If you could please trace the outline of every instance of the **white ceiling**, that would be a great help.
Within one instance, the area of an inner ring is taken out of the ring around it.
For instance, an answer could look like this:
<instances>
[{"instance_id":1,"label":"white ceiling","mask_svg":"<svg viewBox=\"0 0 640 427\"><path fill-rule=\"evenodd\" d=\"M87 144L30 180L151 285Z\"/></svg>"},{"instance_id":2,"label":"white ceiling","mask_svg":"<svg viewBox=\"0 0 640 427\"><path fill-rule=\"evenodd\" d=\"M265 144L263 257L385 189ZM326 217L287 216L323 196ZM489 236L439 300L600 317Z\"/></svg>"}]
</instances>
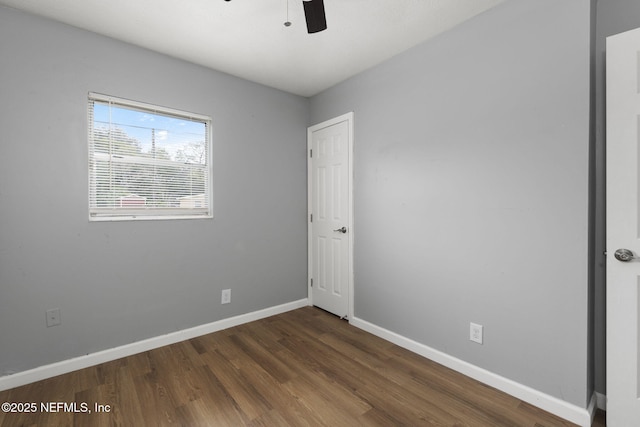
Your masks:
<instances>
[{"instance_id":1,"label":"white ceiling","mask_svg":"<svg viewBox=\"0 0 640 427\"><path fill-rule=\"evenodd\" d=\"M324 0L328 30L307 35L302 0L288 0L289 28L283 25L287 18L287 0L0 0L0 4L46 17L269 86L303 96L311 96L438 34L504 1L500 0Z\"/></svg>"}]
</instances>

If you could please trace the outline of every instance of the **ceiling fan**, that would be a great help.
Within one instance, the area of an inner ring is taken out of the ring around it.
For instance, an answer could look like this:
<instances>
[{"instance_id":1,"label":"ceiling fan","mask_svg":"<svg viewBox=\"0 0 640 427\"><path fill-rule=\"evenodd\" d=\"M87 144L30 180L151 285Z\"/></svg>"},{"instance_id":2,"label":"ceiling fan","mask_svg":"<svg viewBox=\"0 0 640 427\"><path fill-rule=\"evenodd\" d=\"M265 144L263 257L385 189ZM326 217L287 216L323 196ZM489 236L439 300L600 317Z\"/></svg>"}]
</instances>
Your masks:
<instances>
[{"instance_id":1,"label":"ceiling fan","mask_svg":"<svg viewBox=\"0 0 640 427\"><path fill-rule=\"evenodd\" d=\"M303 4L307 28L309 34L319 32L327 29L326 19L324 5L324 0L302 0ZM288 27L292 25L288 18L288 0L287 1L287 19L284 25ZM224 0L228 2L232 0Z\"/></svg>"},{"instance_id":2,"label":"ceiling fan","mask_svg":"<svg viewBox=\"0 0 640 427\"><path fill-rule=\"evenodd\" d=\"M323 0L311 0L305 1L303 0L304 11L306 20L307 28L309 34L319 32L327 29L327 25Z\"/></svg>"}]
</instances>

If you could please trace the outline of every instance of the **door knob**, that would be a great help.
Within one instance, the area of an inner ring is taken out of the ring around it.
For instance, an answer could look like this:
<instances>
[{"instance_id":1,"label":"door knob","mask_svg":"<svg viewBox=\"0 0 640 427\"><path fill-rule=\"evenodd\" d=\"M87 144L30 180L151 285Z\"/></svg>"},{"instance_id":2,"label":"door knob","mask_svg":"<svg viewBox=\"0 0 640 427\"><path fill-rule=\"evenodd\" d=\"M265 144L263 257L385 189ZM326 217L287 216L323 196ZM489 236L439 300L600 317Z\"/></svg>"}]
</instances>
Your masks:
<instances>
[{"instance_id":1,"label":"door knob","mask_svg":"<svg viewBox=\"0 0 640 427\"><path fill-rule=\"evenodd\" d=\"M347 231L346 227L342 226L344 227L334 230L333 231L337 232L346 233Z\"/></svg>"},{"instance_id":2,"label":"door knob","mask_svg":"<svg viewBox=\"0 0 640 427\"><path fill-rule=\"evenodd\" d=\"M627 262L633 260L631 259L636 259L636 258L631 250L622 248L624 249L619 249L615 251L614 256L616 259L622 262Z\"/></svg>"}]
</instances>

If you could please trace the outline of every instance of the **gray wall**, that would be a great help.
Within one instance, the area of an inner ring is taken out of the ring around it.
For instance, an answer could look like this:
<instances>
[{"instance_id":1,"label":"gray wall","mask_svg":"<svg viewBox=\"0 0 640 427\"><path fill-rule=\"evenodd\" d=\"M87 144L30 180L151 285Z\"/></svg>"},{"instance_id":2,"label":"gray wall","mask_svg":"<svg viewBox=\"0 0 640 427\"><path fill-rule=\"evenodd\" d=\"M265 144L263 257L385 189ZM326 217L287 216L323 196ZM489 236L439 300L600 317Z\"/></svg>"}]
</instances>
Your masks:
<instances>
[{"instance_id":1,"label":"gray wall","mask_svg":"<svg viewBox=\"0 0 640 427\"><path fill-rule=\"evenodd\" d=\"M606 98L605 94L606 58L606 37L640 27L640 3L636 0L597 0L595 58L595 105L596 111L594 131L595 143L596 190L597 224L595 237L596 269L595 305L594 310L595 336L596 374L595 378L596 390L604 394L606 393L606 336L605 332L606 322L606 273L603 252L606 246L605 235L605 172Z\"/></svg>"},{"instance_id":2,"label":"gray wall","mask_svg":"<svg viewBox=\"0 0 640 427\"><path fill-rule=\"evenodd\" d=\"M640 3L634 0L598 0L595 69L596 106L592 176L594 188L592 292L587 288L589 148L589 5L579 0L512 0L430 42L417 47L314 98L309 101L66 26L0 7L0 350L0 374L19 371L306 297L306 238L305 127L352 110L356 115L356 315L467 361L583 407L591 391L590 377L595 365L595 390L604 393L604 264L600 254L604 247L604 36L640 26ZM90 90L212 115L214 121L215 215L214 220L93 223L87 221L86 96ZM485 325L485 343L482 347L467 340L470 320ZM46 329L44 311L55 306L62 308L62 326ZM232 288L233 304L220 307L220 289ZM589 360L589 321L593 321L595 358ZM589 317L589 296L595 301Z\"/></svg>"},{"instance_id":3,"label":"gray wall","mask_svg":"<svg viewBox=\"0 0 640 427\"><path fill-rule=\"evenodd\" d=\"M590 44L591 4L582 0L510 0L428 43L424 43L311 99L311 125L351 110L355 112L355 316L523 384L584 408L591 393L589 382L589 241ZM469 321L485 325L485 345L469 342Z\"/></svg>"},{"instance_id":4,"label":"gray wall","mask_svg":"<svg viewBox=\"0 0 640 427\"><path fill-rule=\"evenodd\" d=\"M299 299L306 298L306 127L310 101L223 74L0 6L0 375L20 371ZM105 223L88 223L87 132L86 107L89 90L209 115L213 118L214 219ZM45 310L56 306L62 309L62 325L45 328ZM232 288L232 304L220 306L220 290Z\"/></svg>"}]
</instances>

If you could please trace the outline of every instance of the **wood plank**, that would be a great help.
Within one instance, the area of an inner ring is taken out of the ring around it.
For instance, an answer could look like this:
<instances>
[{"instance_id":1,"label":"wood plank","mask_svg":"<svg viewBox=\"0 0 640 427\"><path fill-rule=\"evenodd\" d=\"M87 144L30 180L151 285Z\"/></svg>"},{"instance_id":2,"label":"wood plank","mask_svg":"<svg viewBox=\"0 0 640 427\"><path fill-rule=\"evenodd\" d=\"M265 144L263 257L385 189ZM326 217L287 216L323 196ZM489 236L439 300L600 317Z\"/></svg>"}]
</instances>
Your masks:
<instances>
[{"instance_id":1,"label":"wood plank","mask_svg":"<svg viewBox=\"0 0 640 427\"><path fill-rule=\"evenodd\" d=\"M293 311L31 384L0 393L0 402L46 402L57 401L109 405L112 410L101 413L0 413L0 427L35 426L111 426L115 425L194 426L324 426L347 425L378 426L400 425L415 426L568 426L572 424L508 395L354 327L336 317L316 308L307 307ZM599 414L593 426L604 427L604 414Z\"/></svg>"}]
</instances>

